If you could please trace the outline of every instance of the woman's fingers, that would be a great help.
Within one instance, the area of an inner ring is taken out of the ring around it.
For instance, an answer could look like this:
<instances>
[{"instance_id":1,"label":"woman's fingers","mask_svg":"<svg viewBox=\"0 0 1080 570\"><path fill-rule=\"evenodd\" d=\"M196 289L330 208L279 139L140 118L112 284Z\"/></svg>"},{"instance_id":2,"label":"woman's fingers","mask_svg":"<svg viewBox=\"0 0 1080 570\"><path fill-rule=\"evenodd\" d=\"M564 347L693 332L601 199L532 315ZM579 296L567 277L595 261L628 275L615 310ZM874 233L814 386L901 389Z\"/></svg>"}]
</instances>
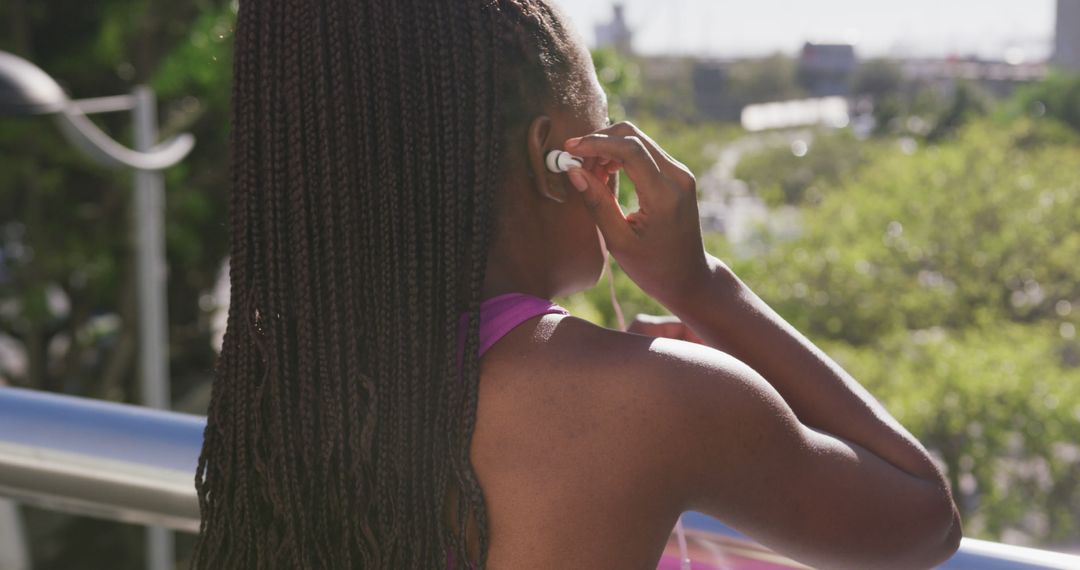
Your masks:
<instances>
[{"instance_id":1,"label":"woman's fingers","mask_svg":"<svg viewBox=\"0 0 1080 570\"><path fill-rule=\"evenodd\" d=\"M603 236L607 248L630 278L647 294L669 307L693 285L708 276L709 264L704 250L697 207L696 184L692 176L653 143L647 142L631 124L621 124L589 135L567 140L565 146L567 151L585 159L592 169L573 169L568 174L570 180L581 193L585 206ZM618 171L621 167L634 183L639 209L626 216L617 202Z\"/></svg>"},{"instance_id":2,"label":"woman's fingers","mask_svg":"<svg viewBox=\"0 0 1080 570\"><path fill-rule=\"evenodd\" d=\"M581 193L588 212L603 235L608 250L612 252L621 251L622 247L633 237L633 230L626 219L611 188L610 180L602 180L586 170L580 169L571 169L567 174L573 184Z\"/></svg>"},{"instance_id":3,"label":"woman's fingers","mask_svg":"<svg viewBox=\"0 0 1080 570\"><path fill-rule=\"evenodd\" d=\"M650 153L661 171L667 176L680 183L694 182L694 177L688 168L669 154L658 144L634 124L628 121L624 121L613 125L598 132L607 134L628 137L635 137L641 140L645 147Z\"/></svg>"},{"instance_id":4,"label":"woman's fingers","mask_svg":"<svg viewBox=\"0 0 1080 570\"><path fill-rule=\"evenodd\" d=\"M682 184L695 182L693 175L686 166L673 157L649 136L634 124L628 121L624 121L596 131L597 134L627 138L632 137L640 140L644 147L652 157L659 170L665 175Z\"/></svg>"},{"instance_id":5,"label":"woman's fingers","mask_svg":"<svg viewBox=\"0 0 1080 570\"><path fill-rule=\"evenodd\" d=\"M567 140L565 144L567 151L585 157L598 157L605 158L621 163L630 178L634 182L640 197L639 201L647 201L649 191L658 192L665 182L662 174L652 155L646 148L642 140L635 137L625 137L595 133L586 136Z\"/></svg>"},{"instance_id":6,"label":"woman's fingers","mask_svg":"<svg viewBox=\"0 0 1080 570\"><path fill-rule=\"evenodd\" d=\"M612 173L611 169L611 165L616 164L608 159L604 159L593 157L586 158L582 168L591 173L599 180L603 183L607 184ZM616 168L615 173L619 170Z\"/></svg>"},{"instance_id":7,"label":"woman's fingers","mask_svg":"<svg viewBox=\"0 0 1080 570\"><path fill-rule=\"evenodd\" d=\"M583 157L588 165L606 165L609 172L614 173L623 167L632 181L639 196L639 204L644 208L657 204L656 200L671 196L666 190L671 189L692 193L696 200L696 179L686 166L673 158L650 138L632 123L622 122L589 135L567 140L565 144L568 151ZM601 177L595 168L586 168Z\"/></svg>"},{"instance_id":8,"label":"woman's fingers","mask_svg":"<svg viewBox=\"0 0 1080 570\"><path fill-rule=\"evenodd\" d=\"M669 316L659 316L643 314L638 314L626 331L650 336L670 338L681 338L680 334L681 322L677 317Z\"/></svg>"}]
</instances>

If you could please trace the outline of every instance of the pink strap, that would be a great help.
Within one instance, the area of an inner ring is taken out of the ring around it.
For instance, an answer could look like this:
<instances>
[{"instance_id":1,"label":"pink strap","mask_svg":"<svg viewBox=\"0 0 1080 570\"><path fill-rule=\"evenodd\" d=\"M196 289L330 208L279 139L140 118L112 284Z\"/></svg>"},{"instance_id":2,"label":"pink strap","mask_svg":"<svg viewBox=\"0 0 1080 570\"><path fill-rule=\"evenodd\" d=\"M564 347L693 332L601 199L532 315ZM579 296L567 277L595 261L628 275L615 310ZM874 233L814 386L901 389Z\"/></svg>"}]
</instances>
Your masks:
<instances>
[{"instance_id":1,"label":"pink strap","mask_svg":"<svg viewBox=\"0 0 1080 570\"><path fill-rule=\"evenodd\" d=\"M509 293L488 299L481 304L481 318L479 334L480 339L479 352L481 356L493 345L507 333L521 323L535 316L552 313L570 315L568 311L549 300L521 293Z\"/></svg>"},{"instance_id":2,"label":"pink strap","mask_svg":"<svg viewBox=\"0 0 1080 570\"><path fill-rule=\"evenodd\" d=\"M480 314L478 354L481 356L500 339L511 330L526 320L542 314L570 314L565 308L547 299L517 292L500 295L481 302ZM463 313L460 318L458 332L458 369L461 371L468 320L468 314Z\"/></svg>"}]
</instances>

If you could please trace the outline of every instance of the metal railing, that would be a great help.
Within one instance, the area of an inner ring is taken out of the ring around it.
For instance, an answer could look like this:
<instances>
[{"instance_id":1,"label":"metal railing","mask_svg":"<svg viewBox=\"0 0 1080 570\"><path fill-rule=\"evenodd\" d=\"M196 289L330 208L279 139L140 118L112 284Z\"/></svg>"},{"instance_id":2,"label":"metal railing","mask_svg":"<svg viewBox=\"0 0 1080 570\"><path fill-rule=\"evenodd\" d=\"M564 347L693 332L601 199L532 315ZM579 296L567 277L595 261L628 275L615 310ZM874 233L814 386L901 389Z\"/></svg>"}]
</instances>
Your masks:
<instances>
[{"instance_id":1,"label":"metal railing","mask_svg":"<svg viewBox=\"0 0 1080 570\"><path fill-rule=\"evenodd\" d=\"M199 515L194 479L206 419L199 416L14 388L0 388L0 495L43 508L127 522L160 526L191 533L199 532Z\"/></svg>"},{"instance_id":2,"label":"metal railing","mask_svg":"<svg viewBox=\"0 0 1080 570\"><path fill-rule=\"evenodd\" d=\"M199 532L199 514L194 479L205 423L204 417L23 389L0 387L0 495L47 509L126 522L162 526L189 533ZM958 553L939 568L950 570L1059 569L1080 570L1080 557L965 538ZM693 541L710 542L713 548L731 549L743 552L762 552L762 547L714 519L696 512L683 516L688 535Z\"/></svg>"}]
</instances>

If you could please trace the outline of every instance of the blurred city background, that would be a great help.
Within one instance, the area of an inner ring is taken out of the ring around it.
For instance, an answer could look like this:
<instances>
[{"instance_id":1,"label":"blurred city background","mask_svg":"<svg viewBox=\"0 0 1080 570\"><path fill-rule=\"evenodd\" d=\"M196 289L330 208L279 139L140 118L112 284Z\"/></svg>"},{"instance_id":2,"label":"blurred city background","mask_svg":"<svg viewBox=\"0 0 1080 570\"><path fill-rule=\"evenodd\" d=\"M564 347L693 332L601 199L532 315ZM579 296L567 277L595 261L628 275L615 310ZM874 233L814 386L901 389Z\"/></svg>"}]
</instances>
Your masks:
<instances>
[{"instance_id":1,"label":"blurred city background","mask_svg":"<svg viewBox=\"0 0 1080 570\"><path fill-rule=\"evenodd\" d=\"M707 249L730 264L754 290L850 371L929 448L949 476L970 537L1080 554L1080 92L1080 0L860 2L856 0L721 2L710 0L561 0L590 45L616 121L630 118L697 174ZM73 98L113 97L146 84L156 96L157 141L190 132L197 141L192 151L155 181L90 161L47 116L0 115L0 384L111 401L144 404L204 415L227 306L228 123L235 0L70 0L0 2L0 49L39 66ZM146 527L56 512L0 499L0 569L146 568ZM155 263L148 239L164 247L159 372L147 358L147 282L140 281ZM614 328L617 320L604 282L593 290L557 301L580 316ZM94 113L93 124L130 148L147 147L128 113ZM624 313L666 313L615 267L615 285ZM135 198L140 184L164 189L163 226ZM183 568L193 537L175 533L175 568ZM624 207L635 208L629 181L622 179Z\"/></svg>"}]
</instances>

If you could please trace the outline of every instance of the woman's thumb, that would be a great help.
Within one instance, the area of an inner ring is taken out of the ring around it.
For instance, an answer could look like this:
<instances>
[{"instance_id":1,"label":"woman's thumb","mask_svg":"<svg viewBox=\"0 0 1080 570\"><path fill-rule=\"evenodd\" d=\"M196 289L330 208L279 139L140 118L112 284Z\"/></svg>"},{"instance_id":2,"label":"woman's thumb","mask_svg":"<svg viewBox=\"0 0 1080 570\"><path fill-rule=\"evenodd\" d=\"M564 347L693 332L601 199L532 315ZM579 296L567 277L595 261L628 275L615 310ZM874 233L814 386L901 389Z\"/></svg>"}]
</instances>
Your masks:
<instances>
[{"instance_id":1,"label":"woman's thumb","mask_svg":"<svg viewBox=\"0 0 1080 570\"><path fill-rule=\"evenodd\" d=\"M575 188L579 191L590 214L603 235L609 250L613 250L612 245L624 243L625 233L631 230L612 190L595 176L582 168L573 168L566 173Z\"/></svg>"}]
</instances>

